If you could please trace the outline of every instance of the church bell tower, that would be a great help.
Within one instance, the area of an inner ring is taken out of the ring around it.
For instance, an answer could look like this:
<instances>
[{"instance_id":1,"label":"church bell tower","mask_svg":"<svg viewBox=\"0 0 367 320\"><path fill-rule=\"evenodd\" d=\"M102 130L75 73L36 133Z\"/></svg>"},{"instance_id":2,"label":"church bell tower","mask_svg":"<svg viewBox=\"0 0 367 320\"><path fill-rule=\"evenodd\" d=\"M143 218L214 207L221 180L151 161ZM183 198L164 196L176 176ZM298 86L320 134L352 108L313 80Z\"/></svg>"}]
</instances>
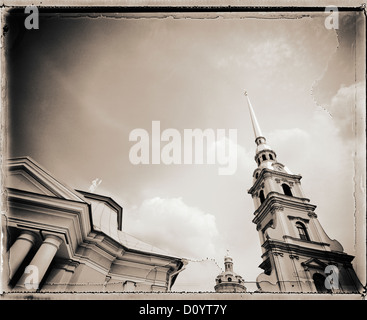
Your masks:
<instances>
[{"instance_id":1,"label":"church bell tower","mask_svg":"<svg viewBox=\"0 0 367 320\"><path fill-rule=\"evenodd\" d=\"M253 186L247 191L252 196L255 208L253 221L259 234L262 253L262 263L258 266L265 271L257 277L257 285L260 291L269 292L360 292L362 287L351 263L354 257L345 253L342 246L338 241L330 239L323 229L319 222L315 211L316 207L304 194L301 185L301 176L293 173L284 165L277 160L277 154L268 144L262 133L247 93L245 93L255 137L256 149L255 159L257 166L253 174Z\"/></svg>"}]
</instances>

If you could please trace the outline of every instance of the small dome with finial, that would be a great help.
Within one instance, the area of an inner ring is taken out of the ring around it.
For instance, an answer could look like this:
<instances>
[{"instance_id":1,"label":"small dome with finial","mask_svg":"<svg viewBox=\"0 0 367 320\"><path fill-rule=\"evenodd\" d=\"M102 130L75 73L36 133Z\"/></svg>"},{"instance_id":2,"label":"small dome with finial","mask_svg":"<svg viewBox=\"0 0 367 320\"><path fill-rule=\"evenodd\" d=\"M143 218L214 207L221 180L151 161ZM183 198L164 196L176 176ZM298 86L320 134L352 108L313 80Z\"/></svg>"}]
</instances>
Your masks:
<instances>
[{"instance_id":1,"label":"small dome with finial","mask_svg":"<svg viewBox=\"0 0 367 320\"><path fill-rule=\"evenodd\" d=\"M224 271L216 277L216 281L215 290L217 292L246 292L246 288L244 284L244 281L242 277L234 272L233 269L233 259L229 255L227 250L227 254L224 258L225 271Z\"/></svg>"}]
</instances>

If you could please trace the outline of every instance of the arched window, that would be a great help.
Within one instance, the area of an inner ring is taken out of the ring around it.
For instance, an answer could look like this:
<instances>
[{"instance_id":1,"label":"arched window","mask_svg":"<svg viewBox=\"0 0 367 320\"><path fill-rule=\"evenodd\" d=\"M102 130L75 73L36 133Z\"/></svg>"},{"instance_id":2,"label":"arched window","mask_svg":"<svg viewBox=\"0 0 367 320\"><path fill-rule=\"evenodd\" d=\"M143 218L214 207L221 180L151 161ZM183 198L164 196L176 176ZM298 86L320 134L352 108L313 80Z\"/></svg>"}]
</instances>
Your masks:
<instances>
[{"instance_id":1,"label":"arched window","mask_svg":"<svg viewBox=\"0 0 367 320\"><path fill-rule=\"evenodd\" d=\"M273 160L273 157L270 153L269 155L269 159L272 160Z\"/></svg>"},{"instance_id":2,"label":"arched window","mask_svg":"<svg viewBox=\"0 0 367 320\"><path fill-rule=\"evenodd\" d=\"M284 194L288 196L293 196L292 191L291 193L291 189L287 184L283 184L280 186L282 186Z\"/></svg>"},{"instance_id":3,"label":"arched window","mask_svg":"<svg viewBox=\"0 0 367 320\"><path fill-rule=\"evenodd\" d=\"M260 165L260 158L257 159L258 165Z\"/></svg>"},{"instance_id":4,"label":"arched window","mask_svg":"<svg viewBox=\"0 0 367 320\"><path fill-rule=\"evenodd\" d=\"M259 194L261 204L262 203L265 201L264 191L262 189Z\"/></svg>"},{"instance_id":5,"label":"arched window","mask_svg":"<svg viewBox=\"0 0 367 320\"><path fill-rule=\"evenodd\" d=\"M306 228L304 224L300 222L296 222L296 226L299 234L300 239L308 241L310 241L310 239Z\"/></svg>"},{"instance_id":6,"label":"arched window","mask_svg":"<svg viewBox=\"0 0 367 320\"><path fill-rule=\"evenodd\" d=\"M264 155L263 153L262 158L264 161L267 160L265 153Z\"/></svg>"},{"instance_id":7,"label":"arched window","mask_svg":"<svg viewBox=\"0 0 367 320\"><path fill-rule=\"evenodd\" d=\"M325 286L325 280L326 278L322 275L318 273L315 273L313 276L313 280L318 293L325 293L329 292Z\"/></svg>"},{"instance_id":8,"label":"arched window","mask_svg":"<svg viewBox=\"0 0 367 320\"><path fill-rule=\"evenodd\" d=\"M255 175L256 180L257 179L259 175L258 171Z\"/></svg>"}]
</instances>

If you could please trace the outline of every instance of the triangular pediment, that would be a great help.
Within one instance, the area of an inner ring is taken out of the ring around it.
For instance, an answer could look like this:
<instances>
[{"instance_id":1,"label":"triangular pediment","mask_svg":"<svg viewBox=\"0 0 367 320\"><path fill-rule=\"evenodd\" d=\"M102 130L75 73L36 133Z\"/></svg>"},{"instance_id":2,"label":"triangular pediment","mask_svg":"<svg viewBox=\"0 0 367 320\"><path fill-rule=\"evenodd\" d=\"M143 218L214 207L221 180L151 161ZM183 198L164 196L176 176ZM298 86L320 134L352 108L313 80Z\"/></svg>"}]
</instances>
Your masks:
<instances>
[{"instance_id":1,"label":"triangular pediment","mask_svg":"<svg viewBox=\"0 0 367 320\"><path fill-rule=\"evenodd\" d=\"M28 157L24 157L20 158L16 158L8 160L7 165L7 169L5 183L5 187L20 190L45 195L52 196L64 199L78 201L86 201L78 193L60 182L53 177L32 159Z\"/></svg>"},{"instance_id":2,"label":"triangular pediment","mask_svg":"<svg viewBox=\"0 0 367 320\"><path fill-rule=\"evenodd\" d=\"M310 259L302 263L303 266L307 266L309 268L326 269L324 268L328 265L315 258L310 258Z\"/></svg>"}]
</instances>

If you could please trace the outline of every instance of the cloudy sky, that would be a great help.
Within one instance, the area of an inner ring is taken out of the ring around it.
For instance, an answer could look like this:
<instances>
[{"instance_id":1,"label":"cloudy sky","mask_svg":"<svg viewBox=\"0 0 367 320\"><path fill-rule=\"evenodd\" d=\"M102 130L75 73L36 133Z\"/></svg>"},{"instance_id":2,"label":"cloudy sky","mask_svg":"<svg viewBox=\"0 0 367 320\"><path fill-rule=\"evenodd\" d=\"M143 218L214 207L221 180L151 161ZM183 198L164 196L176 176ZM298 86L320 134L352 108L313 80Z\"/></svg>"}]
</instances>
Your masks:
<instances>
[{"instance_id":1,"label":"cloudy sky","mask_svg":"<svg viewBox=\"0 0 367 320\"><path fill-rule=\"evenodd\" d=\"M361 18L356 12L340 12L338 31L325 28L326 13L283 13L281 18L270 11L261 13L188 15L115 15L111 17L83 17L53 15L41 18L38 30L25 30L22 19L9 19L7 46L9 120L7 124L9 156L30 156L62 182L76 189L87 190L95 178L103 180L96 192L113 198L124 207L123 230L170 253L189 259L190 263L177 279L173 291L214 291L215 278L223 268L223 259L228 249L233 258L235 271L251 283L262 271L259 267L261 253L257 231L252 221L254 209L251 197L246 191L252 186L252 173L256 166L254 137L243 91L247 89L264 135L277 154L279 161L303 176L302 185L305 194L317 208L318 218L330 237L339 240L349 254L355 255L354 192L354 157L356 146L356 93L365 87L356 77L357 20ZM184 129L226 129L227 137L215 143L223 148L223 142L237 145L237 171L232 175L218 175L218 164L157 164L133 165L129 159L129 151L136 142L129 141L129 133L138 127L152 132L152 121L160 121L161 130L172 128L183 134ZM237 129L236 142L228 137L228 129Z\"/></svg>"}]
</instances>

